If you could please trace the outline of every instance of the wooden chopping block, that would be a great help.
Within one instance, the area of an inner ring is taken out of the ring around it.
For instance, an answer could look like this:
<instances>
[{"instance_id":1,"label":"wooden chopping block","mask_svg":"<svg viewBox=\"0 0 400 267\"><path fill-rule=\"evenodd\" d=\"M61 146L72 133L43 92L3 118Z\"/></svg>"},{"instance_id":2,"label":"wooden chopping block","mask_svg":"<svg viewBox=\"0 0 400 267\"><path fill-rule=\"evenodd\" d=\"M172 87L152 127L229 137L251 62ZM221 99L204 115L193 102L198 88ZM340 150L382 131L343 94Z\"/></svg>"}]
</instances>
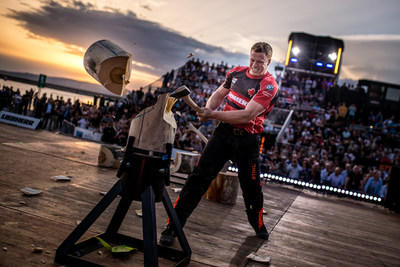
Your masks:
<instances>
[{"instance_id":1,"label":"wooden chopping block","mask_svg":"<svg viewBox=\"0 0 400 267\"><path fill-rule=\"evenodd\" d=\"M220 172L215 179L214 179L206 192L203 197L208 200L223 204L233 205L236 204L237 197L239 186L238 174L234 172Z\"/></svg>"},{"instance_id":2,"label":"wooden chopping block","mask_svg":"<svg viewBox=\"0 0 400 267\"><path fill-rule=\"evenodd\" d=\"M119 95L123 95L126 84L129 82L131 71L131 67L132 61L131 54L125 51L119 46L108 40L101 40L92 44L87 50L84 56L84 66L87 72L95 79L107 89L113 93Z\"/></svg>"},{"instance_id":3,"label":"wooden chopping block","mask_svg":"<svg viewBox=\"0 0 400 267\"><path fill-rule=\"evenodd\" d=\"M133 147L149 151L153 151L157 152L166 153L166 144L173 144L177 127L173 112L171 110L172 105L174 104L176 100L170 97L169 94L163 94L158 96L156 104L148 107L143 110L132 119L129 132L129 136L135 137Z\"/></svg>"},{"instance_id":4,"label":"wooden chopping block","mask_svg":"<svg viewBox=\"0 0 400 267\"><path fill-rule=\"evenodd\" d=\"M98 157L98 166L113 168L119 168L121 160L123 159L123 152L121 151L121 147L112 145L101 144Z\"/></svg>"},{"instance_id":5,"label":"wooden chopping block","mask_svg":"<svg viewBox=\"0 0 400 267\"><path fill-rule=\"evenodd\" d=\"M176 154L174 162L171 164L170 168L170 172L171 174L178 173L188 174L192 172L198 161L200 157L200 154L187 151L177 151Z\"/></svg>"}]
</instances>

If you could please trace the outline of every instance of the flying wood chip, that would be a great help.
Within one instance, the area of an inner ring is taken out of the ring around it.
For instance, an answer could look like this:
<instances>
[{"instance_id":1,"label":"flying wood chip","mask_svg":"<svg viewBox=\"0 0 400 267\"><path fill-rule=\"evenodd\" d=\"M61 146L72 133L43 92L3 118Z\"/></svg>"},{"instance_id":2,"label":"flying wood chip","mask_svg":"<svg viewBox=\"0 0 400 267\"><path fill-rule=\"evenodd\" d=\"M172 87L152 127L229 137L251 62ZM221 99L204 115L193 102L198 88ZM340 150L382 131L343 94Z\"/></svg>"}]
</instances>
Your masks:
<instances>
[{"instance_id":1,"label":"flying wood chip","mask_svg":"<svg viewBox=\"0 0 400 267\"><path fill-rule=\"evenodd\" d=\"M195 56L193 55L195 54L191 53L185 58L189 58Z\"/></svg>"}]
</instances>

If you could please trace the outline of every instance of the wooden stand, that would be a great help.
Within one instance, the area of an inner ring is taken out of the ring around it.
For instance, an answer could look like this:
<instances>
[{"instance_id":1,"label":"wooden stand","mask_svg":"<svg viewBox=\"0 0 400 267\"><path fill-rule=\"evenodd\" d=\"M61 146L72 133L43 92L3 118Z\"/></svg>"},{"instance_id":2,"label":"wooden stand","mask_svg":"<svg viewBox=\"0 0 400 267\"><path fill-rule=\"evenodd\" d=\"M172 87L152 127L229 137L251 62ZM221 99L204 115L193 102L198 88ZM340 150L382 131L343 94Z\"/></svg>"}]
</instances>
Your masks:
<instances>
[{"instance_id":1,"label":"wooden stand","mask_svg":"<svg viewBox=\"0 0 400 267\"><path fill-rule=\"evenodd\" d=\"M236 204L237 197L239 186L238 176L237 173L231 172L220 172L216 178L213 181L207 191L203 196L208 200L224 204L232 205Z\"/></svg>"}]
</instances>

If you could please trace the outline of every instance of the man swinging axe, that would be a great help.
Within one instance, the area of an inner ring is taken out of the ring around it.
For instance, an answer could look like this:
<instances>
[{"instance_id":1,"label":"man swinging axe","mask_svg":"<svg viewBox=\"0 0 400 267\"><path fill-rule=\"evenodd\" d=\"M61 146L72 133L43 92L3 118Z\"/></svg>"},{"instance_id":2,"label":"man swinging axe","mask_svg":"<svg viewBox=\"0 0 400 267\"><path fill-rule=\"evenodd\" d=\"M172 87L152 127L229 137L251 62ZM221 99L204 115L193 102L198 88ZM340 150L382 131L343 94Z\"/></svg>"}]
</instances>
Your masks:
<instances>
[{"instance_id":1,"label":"man swinging axe","mask_svg":"<svg viewBox=\"0 0 400 267\"><path fill-rule=\"evenodd\" d=\"M260 179L259 157L260 141L260 135L264 130L263 123L279 96L278 86L271 74L266 70L271 61L272 49L268 43L258 42L251 46L249 66L238 66L228 72L225 80L217 90L211 95L204 108L200 108L193 104L187 92L183 89L175 93L176 97L185 97L185 102L195 109L201 122L205 122L211 119L219 120L218 125L201 154L198 164L188 178L180 194L175 203L175 210L183 227L187 220L200 201L203 195L228 160L233 160L237 164L239 180L243 195L248 220L255 232L256 236L265 240L270 237L263 221L263 196ZM166 230L161 233L160 243L167 246L172 245L175 237L175 229L168 223ZM217 110L225 98L228 99L222 112Z\"/></svg>"}]
</instances>

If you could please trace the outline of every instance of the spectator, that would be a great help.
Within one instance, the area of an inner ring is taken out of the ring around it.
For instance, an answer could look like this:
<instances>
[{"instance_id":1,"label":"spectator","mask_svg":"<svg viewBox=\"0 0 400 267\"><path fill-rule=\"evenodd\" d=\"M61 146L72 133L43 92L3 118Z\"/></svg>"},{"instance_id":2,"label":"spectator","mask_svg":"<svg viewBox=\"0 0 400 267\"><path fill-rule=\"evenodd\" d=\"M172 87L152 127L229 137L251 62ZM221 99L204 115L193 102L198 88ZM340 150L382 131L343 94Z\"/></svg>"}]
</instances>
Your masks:
<instances>
[{"instance_id":1,"label":"spectator","mask_svg":"<svg viewBox=\"0 0 400 267\"><path fill-rule=\"evenodd\" d=\"M327 179L328 184L335 187L339 188L343 188L344 184L344 179L346 178L341 175L341 171L340 167L336 167L333 173L330 174Z\"/></svg>"},{"instance_id":2,"label":"spectator","mask_svg":"<svg viewBox=\"0 0 400 267\"><path fill-rule=\"evenodd\" d=\"M374 170L372 174L372 177L369 178L364 188L364 192L371 195L379 197L382 189L383 183L381 178L380 177L380 173L378 170Z\"/></svg>"},{"instance_id":3,"label":"spectator","mask_svg":"<svg viewBox=\"0 0 400 267\"><path fill-rule=\"evenodd\" d=\"M106 143L113 144L114 144L116 136L116 132L112 122L107 122L106 126L103 130L103 135L102 133L101 141Z\"/></svg>"},{"instance_id":4,"label":"spectator","mask_svg":"<svg viewBox=\"0 0 400 267\"><path fill-rule=\"evenodd\" d=\"M299 179L300 173L302 170L302 168L298 163L297 159L295 159L291 161L292 162L286 165L286 170L288 174L288 177L294 179Z\"/></svg>"},{"instance_id":5,"label":"spectator","mask_svg":"<svg viewBox=\"0 0 400 267\"><path fill-rule=\"evenodd\" d=\"M351 171L347 173L347 175L345 183L345 189L350 190L359 191L361 187L361 183L363 179L360 169L358 165L354 165Z\"/></svg>"}]
</instances>

